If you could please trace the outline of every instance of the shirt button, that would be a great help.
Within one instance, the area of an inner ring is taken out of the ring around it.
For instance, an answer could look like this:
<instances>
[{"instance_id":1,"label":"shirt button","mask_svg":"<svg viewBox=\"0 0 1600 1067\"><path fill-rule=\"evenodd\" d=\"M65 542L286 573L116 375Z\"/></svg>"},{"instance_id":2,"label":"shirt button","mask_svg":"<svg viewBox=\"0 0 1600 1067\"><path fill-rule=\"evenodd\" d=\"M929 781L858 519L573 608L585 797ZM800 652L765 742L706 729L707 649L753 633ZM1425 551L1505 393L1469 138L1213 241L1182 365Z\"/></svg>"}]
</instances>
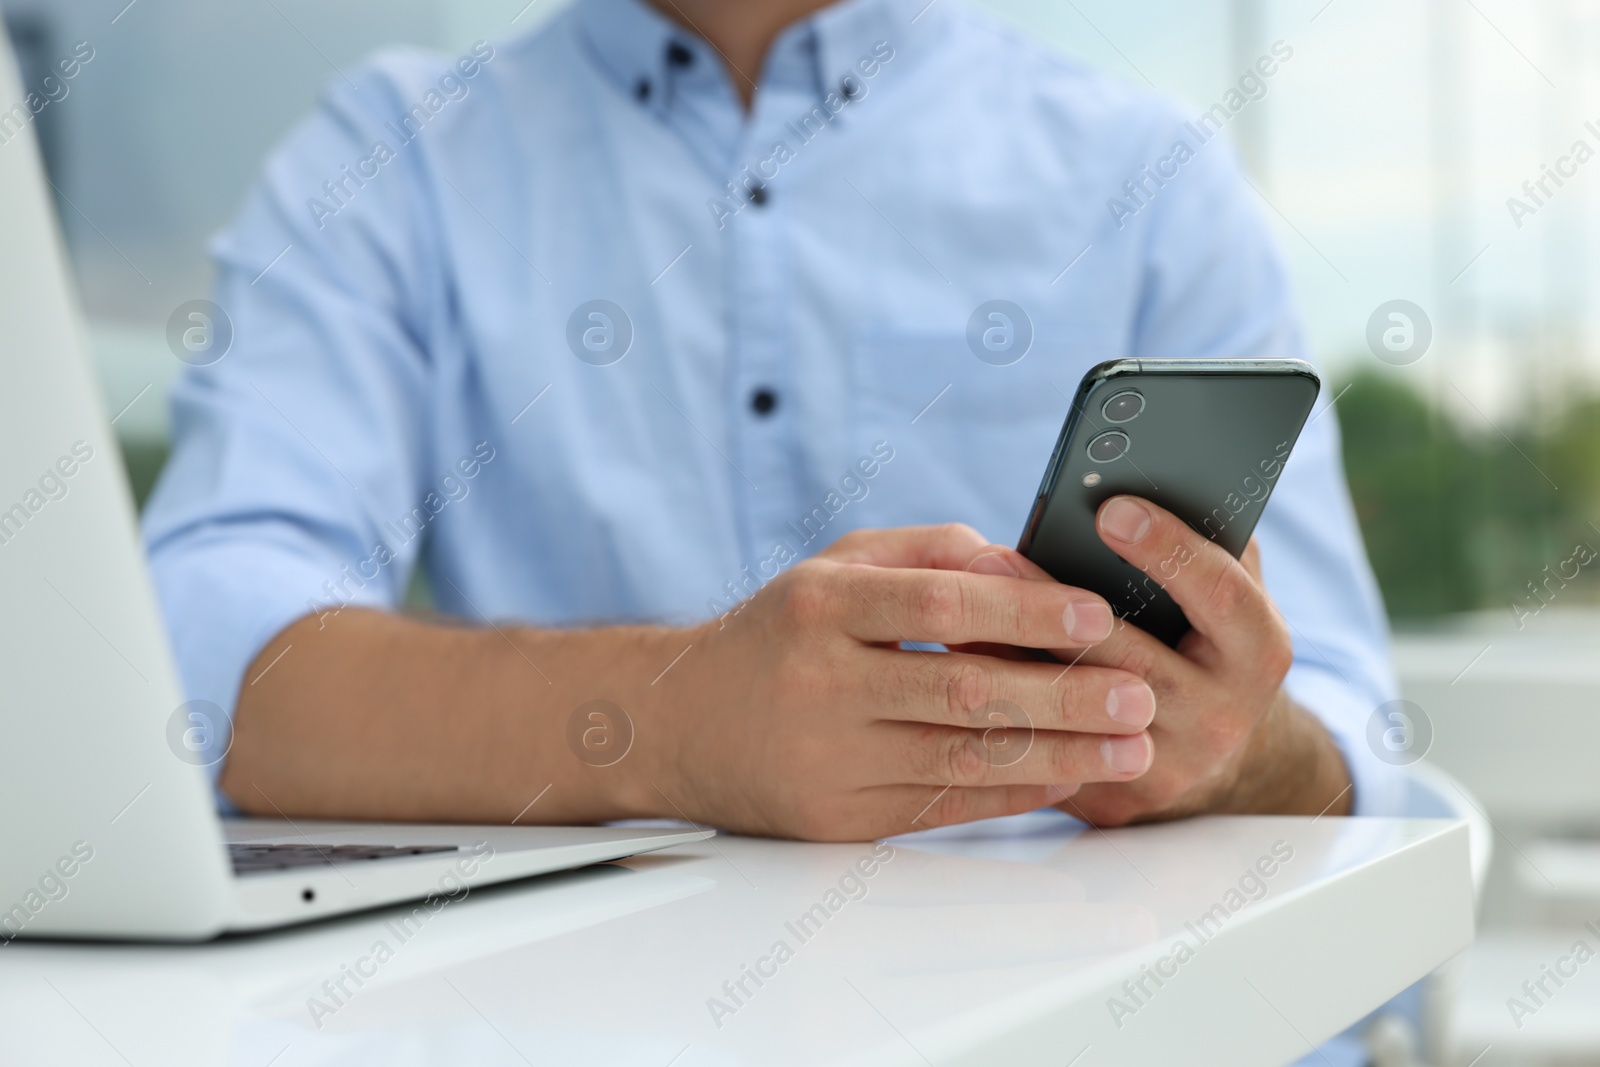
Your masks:
<instances>
[{"instance_id":1,"label":"shirt button","mask_svg":"<svg viewBox=\"0 0 1600 1067\"><path fill-rule=\"evenodd\" d=\"M750 202L758 206L765 205L769 199L768 187L765 183L759 182L749 187L748 195Z\"/></svg>"},{"instance_id":2,"label":"shirt button","mask_svg":"<svg viewBox=\"0 0 1600 1067\"><path fill-rule=\"evenodd\" d=\"M764 387L756 390L751 397L751 408L758 415L764 417L770 415L775 409L777 405L777 395L771 390Z\"/></svg>"},{"instance_id":3,"label":"shirt button","mask_svg":"<svg viewBox=\"0 0 1600 1067\"><path fill-rule=\"evenodd\" d=\"M651 85L648 79L640 78L636 84L635 89L635 97L641 102L647 102L651 93Z\"/></svg>"},{"instance_id":4,"label":"shirt button","mask_svg":"<svg viewBox=\"0 0 1600 1067\"><path fill-rule=\"evenodd\" d=\"M681 67L688 67L692 65L695 57L693 52L688 47L677 41L673 41L668 45L666 56L669 63L674 66Z\"/></svg>"}]
</instances>

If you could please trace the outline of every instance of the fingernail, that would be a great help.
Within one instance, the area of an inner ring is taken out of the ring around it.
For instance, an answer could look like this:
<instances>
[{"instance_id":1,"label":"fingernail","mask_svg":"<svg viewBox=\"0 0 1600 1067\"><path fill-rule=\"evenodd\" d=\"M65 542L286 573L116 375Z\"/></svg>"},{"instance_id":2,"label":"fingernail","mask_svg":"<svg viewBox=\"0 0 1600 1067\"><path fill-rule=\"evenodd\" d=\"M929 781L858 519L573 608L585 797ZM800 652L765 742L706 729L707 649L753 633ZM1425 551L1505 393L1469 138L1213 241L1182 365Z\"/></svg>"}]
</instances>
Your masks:
<instances>
[{"instance_id":1,"label":"fingernail","mask_svg":"<svg viewBox=\"0 0 1600 1067\"><path fill-rule=\"evenodd\" d=\"M1115 686L1109 691L1106 703L1107 714L1112 720L1142 728L1150 724L1155 714L1155 701L1153 690L1143 682L1129 682Z\"/></svg>"},{"instance_id":2,"label":"fingernail","mask_svg":"<svg viewBox=\"0 0 1600 1067\"><path fill-rule=\"evenodd\" d=\"M1145 537L1151 527L1151 515L1144 506L1129 498L1119 497L1112 500L1105 505L1100 514L1100 524L1103 531L1117 540L1127 544L1137 544Z\"/></svg>"},{"instance_id":3,"label":"fingernail","mask_svg":"<svg viewBox=\"0 0 1600 1067\"><path fill-rule=\"evenodd\" d=\"M969 572L989 575L1004 576L1017 578L1021 576L1020 572L1001 552L990 552L978 556L970 562L967 568Z\"/></svg>"},{"instance_id":4,"label":"fingernail","mask_svg":"<svg viewBox=\"0 0 1600 1067\"><path fill-rule=\"evenodd\" d=\"M1147 737L1141 734L1131 736L1107 738L1102 744L1102 754L1107 767L1116 774L1140 774L1148 768L1151 758L1151 747Z\"/></svg>"},{"instance_id":5,"label":"fingernail","mask_svg":"<svg viewBox=\"0 0 1600 1067\"><path fill-rule=\"evenodd\" d=\"M1085 598L1067 603L1063 615L1063 623L1069 639L1083 643L1096 643L1110 636L1114 620L1110 609L1103 601Z\"/></svg>"}]
</instances>

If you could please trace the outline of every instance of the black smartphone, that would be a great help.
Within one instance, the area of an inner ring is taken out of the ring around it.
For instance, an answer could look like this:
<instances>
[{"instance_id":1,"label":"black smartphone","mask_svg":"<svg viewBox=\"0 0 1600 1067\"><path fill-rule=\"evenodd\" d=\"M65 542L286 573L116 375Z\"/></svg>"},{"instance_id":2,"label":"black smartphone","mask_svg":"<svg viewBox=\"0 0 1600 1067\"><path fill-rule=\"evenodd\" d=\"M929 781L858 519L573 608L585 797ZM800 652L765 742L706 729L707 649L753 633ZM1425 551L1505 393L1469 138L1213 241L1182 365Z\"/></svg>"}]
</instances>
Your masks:
<instances>
[{"instance_id":1,"label":"black smartphone","mask_svg":"<svg viewBox=\"0 0 1600 1067\"><path fill-rule=\"evenodd\" d=\"M1125 359L1101 363L1084 376L1051 457L1017 549L1061 582L1101 594L1118 616L1174 646L1191 627L1181 609L1164 590L1164 581L1176 575L1177 560L1165 575L1159 565L1144 573L1107 548L1095 528L1096 509L1111 496L1126 494L1145 498L1175 515L1238 558L1244 550L1321 389L1315 369L1301 360Z\"/></svg>"}]
</instances>

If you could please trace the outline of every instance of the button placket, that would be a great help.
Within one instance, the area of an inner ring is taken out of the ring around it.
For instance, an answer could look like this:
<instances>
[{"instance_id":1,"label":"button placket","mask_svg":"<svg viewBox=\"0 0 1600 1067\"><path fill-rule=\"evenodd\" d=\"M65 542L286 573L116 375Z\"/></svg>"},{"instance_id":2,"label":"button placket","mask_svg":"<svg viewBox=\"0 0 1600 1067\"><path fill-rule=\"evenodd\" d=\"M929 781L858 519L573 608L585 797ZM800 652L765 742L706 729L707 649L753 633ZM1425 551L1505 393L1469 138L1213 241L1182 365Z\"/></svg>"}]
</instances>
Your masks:
<instances>
[{"instance_id":1,"label":"button placket","mask_svg":"<svg viewBox=\"0 0 1600 1067\"><path fill-rule=\"evenodd\" d=\"M794 554L803 547L787 526L805 511L806 461L795 417L798 410L794 370L797 354L791 350L793 332L788 327L791 257L784 212L770 180L759 176L747 187L746 206L728 225L731 248L730 304L733 333L730 354L730 388L739 461L760 490L740 484L745 564L763 580L770 580L792 557L773 558L775 545L782 540ZM781 117L796 110L797 93L782 91L758 98L757 113L748 121L740 149L740 160L759 158L758 146L770 144L781 128Z\"/></svg>"}]
</instances>

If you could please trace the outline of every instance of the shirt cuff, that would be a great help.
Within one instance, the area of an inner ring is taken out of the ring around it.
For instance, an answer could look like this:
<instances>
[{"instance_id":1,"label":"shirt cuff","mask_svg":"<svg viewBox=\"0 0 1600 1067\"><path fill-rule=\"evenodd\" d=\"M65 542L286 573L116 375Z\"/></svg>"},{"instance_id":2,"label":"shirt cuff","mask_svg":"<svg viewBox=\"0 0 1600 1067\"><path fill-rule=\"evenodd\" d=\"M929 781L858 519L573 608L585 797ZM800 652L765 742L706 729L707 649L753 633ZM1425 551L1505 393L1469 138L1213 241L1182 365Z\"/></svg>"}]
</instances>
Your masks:
<instances>
[{"instance_id":1,"label":"shirt cuff","mask_svg":"<svg viewBox=\"0 0 1600 1067\"><path fill-rule=\"evenodd\" d=\"M1374 754L1367 740L1368 721L1378 705L1335 674L1321 667L1302 665L1292 669L1284 687L1295 702L1317 716L1329 732L1343 756L1353 791L1351 814L1358 816L1399 816L1405 814L1406 780L1402 767L1388 764Z\"/></svg>"},{"instance_id":2,"label":"shirt cuff","mask_svg":"<svg viewBox=\"0 0 1600 1067\"><path fill-rule=\"evenodd\" d=\"M225 712L231 746L231 723L248 668L264 647L289 624L308 614L337 611L346 606L389 607L380 582L355 583L343 571L341 564L312 555L268 524L242 531L233 523L224 530L202 530L152 548L151 569L187 701L210 701ZM226 757L207 767L219 811L230 814L237 810L216 785Z\"/></svg>"}]
</instances>

